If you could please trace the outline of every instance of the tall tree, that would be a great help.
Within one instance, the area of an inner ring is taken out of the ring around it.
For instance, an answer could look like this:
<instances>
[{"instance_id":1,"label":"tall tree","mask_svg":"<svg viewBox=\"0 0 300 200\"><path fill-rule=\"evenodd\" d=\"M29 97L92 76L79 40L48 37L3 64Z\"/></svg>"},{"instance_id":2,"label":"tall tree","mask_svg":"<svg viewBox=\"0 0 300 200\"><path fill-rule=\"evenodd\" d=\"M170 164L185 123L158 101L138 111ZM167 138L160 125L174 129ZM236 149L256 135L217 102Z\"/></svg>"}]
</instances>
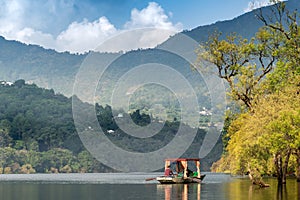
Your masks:
<instances>
[{"instance_id":1,"label":"tall tree","mask_svg":"<svg viewBox=\"0 0 300 200\"><path fill-rule=\"evenodd\" d=\"M228 152L225 159L229 159L229 168L231 172L242 174L248 172L255 178L259 178L263 174L276 174L279 183L285 183L290 158L294 157L299 160L300 159L298 154L300 145L300 95L298 92L298 87L295 85L286 87L286 88L278 93L271 94L263 99L261 99L254 109L255 113L246 113L239 116L239 118L232 123L228 131L231 139L228 144L227 148ZM299 168L300 162L296 166L292 166L295 170ZM297 80L300 84L300 79ZM256 173L259 173L257 177Z\"/></svg>"},{"instance_id":2,"label":"tall tree","mask_svg":"<svg viewBox=\"0 0 300 200\"><path fill-rule=\"evenodd\" d=\"M228 130L227 137L229 141L226 148L226 152L218 163L218 169L225 170L229 170L234 173L244 173L248 171L254 183L264 186L260 179L262 174L268 174L272 173L278 176L278 183L285 183L287 171L290 164L290 157L296 157L297 162L296 166L292 166L297 172L298 181L300 178L300 131L300 105L299 101L300 97L300 30L297 24L297 12L291 13L285 9L285 2L271 1L277 3L274 7L272 18L264 16L262 12L258 13L258 17L265 25L258 32L254 38L249 41L235 35L228 36L225 40L220 40L220 34L212 36L208 42L204 47L204 51L198 51L200 60L203 59L214 65L219 77L227 81L230 89L230 94L234 100L242 102L242 106L246 107L240 115L236 119L232 120Z\"/></svg>"},{"instance_id":3,"label":"tall tree","mask_svg":"<svg viewBox=\"0 0 300 200\"><path fill-rule=\"evenodd\" d=\"M278 58L278 47L280 42L272 31L262 28L256 35L256 36L249 41L240 37L235 34L230 35L226 37L226 40L220 40L221 33L214 34L204 46L204 51L202 51L202 46L198 53L200 61L207 61L215 66L218 76L226 81L231 88L230 95L234 100L241 101L246 108L251 109L256 96L259 92L261 82L266 75L274 69L275 62ZM205 66L203 65L199 67Z\"/></svg>"}]
</instances>

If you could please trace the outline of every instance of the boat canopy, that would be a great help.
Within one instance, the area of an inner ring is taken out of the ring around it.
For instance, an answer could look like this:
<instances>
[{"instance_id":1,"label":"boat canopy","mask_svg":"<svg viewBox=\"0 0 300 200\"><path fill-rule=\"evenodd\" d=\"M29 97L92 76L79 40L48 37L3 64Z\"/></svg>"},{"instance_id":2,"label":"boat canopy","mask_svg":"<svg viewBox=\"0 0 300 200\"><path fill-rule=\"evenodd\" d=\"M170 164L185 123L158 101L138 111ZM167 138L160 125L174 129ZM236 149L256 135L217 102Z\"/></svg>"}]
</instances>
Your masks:
<instances>
[{"instance_id":1,"label":"boat canopy","mask_svg":"<svg viewBox=\"0 0 300 200\"><path fill-rule=\"evenodd\" d=\"M168 158L164 160L167 161L174 162L179 161L200 161L200 159L198 158Z\"/></svg>"}]
</instances>

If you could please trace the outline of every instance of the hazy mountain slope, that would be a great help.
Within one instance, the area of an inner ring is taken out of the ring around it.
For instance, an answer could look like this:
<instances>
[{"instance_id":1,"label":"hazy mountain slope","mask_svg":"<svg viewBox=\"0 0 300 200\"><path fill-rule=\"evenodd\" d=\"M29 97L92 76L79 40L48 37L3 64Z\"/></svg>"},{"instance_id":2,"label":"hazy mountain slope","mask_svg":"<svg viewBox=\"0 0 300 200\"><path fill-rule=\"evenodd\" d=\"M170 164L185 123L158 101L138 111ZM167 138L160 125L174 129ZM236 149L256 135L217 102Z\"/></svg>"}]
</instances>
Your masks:
<instances>
[{"instance_id":1,"label":"hazy mountain slope","mask_svg":"<svg viewBox=\"0 0 300 200\"><path fill-rule=\"evenodd\" d=\"M34 45L27 45L14 41L8 41L1 37L0 38L0 80L14 81L21 78L27 80L25 81L33 82L42 87L55 89L55 91L62 93L68 96L72 95L73 84L75 76L80 66L86 55L77 55L66 53L59 53L52 50L47 50L41 47ZM201 26L189 31L182 32L200 42L205 42L210 34L217 30L225 34L235 32L247 38L252 37L262 24L255 16L259 11L255 10L240 16L234 19L216 23L211 25ZM145 60L151 60L152 55L157 57L157 51L155 54L151 54L151 50L141 50L129 52L132 62L125 59L127 67L125 68L130 68L134 67L134 63L141 63ZM160 57L171 66L178 66L178 62L165 54ZM288 9L293 10L300 7L300 1L296 0L290 0L287 4ZM171 47L178 36L177 35L164 42L161 46ZM106 53L101 53L100 57L104 60L110 59L114 54ZM271 16L270 6L262 9L267 17L267 15ZM188 67L187 70L190 70L188 66L182 66L184 67ZM124 66L119 66L121 70Z\"/></svg>"},{"instance_id":2,"label":"hazy mountain slope","mask_svg":"<svg viewBox=\"0 0 300 200\"><path fill-rule=\"evenodd\" d=\"M263 24L257 17L260 13L260 9L257 9L250 12L246 13L231 20L221 21L215 23L210 25L200 26L193 29L189 31L184 31L185 34L191 37L197 41L202 42L207 40L209 35L217 31L221 32L224 36L234 32L240 35L245 38L251 38L257 32L259 28L263 26ZM286 8L291 11L298 10L300 9L300 0L290 0L286 2ZM265 7L261 9L264 16L268 18L274 18L272 11L275 7L274 5L272 6Z\"/></svg>"},{"instance_id":3,"label":"hazy mountain slope","mask_svg":"<svg viewBox=\"0 0 300 200\"><path fill-rule=\"evenodd\" d=\"M47 88L53 88L62 93L70 94L69 90L72 85L72 81L82 61L85 56L81 55L75 55L67 53L59 53L53 50L47 50L41 47L34 45L28 45L24 44L14 41L10 41L6 40L2 37L0 37L0 80L14 81L18 79L24 79L29 82L33 82L40 86Z\"/></svg>"}]
</instances>

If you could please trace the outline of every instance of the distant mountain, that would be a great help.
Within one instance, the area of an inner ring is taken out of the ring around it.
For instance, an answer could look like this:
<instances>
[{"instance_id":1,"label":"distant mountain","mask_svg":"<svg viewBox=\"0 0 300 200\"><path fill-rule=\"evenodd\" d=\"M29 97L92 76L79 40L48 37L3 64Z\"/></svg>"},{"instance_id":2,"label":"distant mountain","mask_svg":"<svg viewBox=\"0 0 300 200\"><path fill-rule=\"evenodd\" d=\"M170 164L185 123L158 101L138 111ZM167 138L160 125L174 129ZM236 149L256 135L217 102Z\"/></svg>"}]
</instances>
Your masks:
<instances>
[{"instance_id":1,"label":"distant mountain","mask_svg":"<svg viewBox=\"0 0 300 200\"><path fill-rule=\"evenodd\" d=\"M245 38L249 39L254 36L257 31L264 25L259 19L258 21L257 15L260 14L260 10L257 9L250 12L246 13L231 20L221 21L215 23L210 25L200 26L189 31L184 31L185 34L200 42L204 42L207 41L209 35L217 31L221 32L225 36L231 33L236 33L240 35ZM291 11L300 10L300 0L288 0L286 3L286 8ZM274 9L274 6L268 6L261 9L264 16L268 18L274 17L274 15L271 10Z\"/></svg>"},{"instance_id":2,"label":"distant mountain","mask_svg":"<svg viewBox=\"0 0 300 200\"><path fill-rule=\"evenodd\" d=\"M0 36L0 80L4 80L13 82L19 79L23 79L30 83L34 83L45 88L51 88L58 92L68 96L72 96L75 78L83 62L85 61L89 54L79 55L71 54L67 52L59 53L53 50L45 49L36 45L28 45L15 41L9 41ZM204 81L198 74L194 73L190 66L190 63L171 52L166 51L164 49L181 48L181 40L182 34L177 34L160 45L156 48L152 49L131 51L124 54L110 53L97 53L97 60L103 63L107 63L112 59L118 57L105 72L104 78L100 80L96 94L96 101L102 104L109 104L111 95L118 80L131 69L136 66L148 63L159 63L163 65L169 66L180 72L192 85L196 91L200 107L205 107L210 109L210 97ZM254 11L244 14L234 19L220 22L214 24L198 27L189 31L183 31L182 33L200 43L207 41L209 35L217 31L222 32L224 36L229 34L235 32L246 38L252 37L263 24L257 19L258 9ZM166 104L160 99L167 99L169 104L178 104L176 98L166 91L159 93L152 86L139 90L135 90L136 93L135 104L132 109L144 109L139 106L148 99L154 100L153 103ZM86 89L89 85L89 76L95 75L98 67L91 68L87 77L82 83L82 87L80 99L87 101L92 101L84 98L88 95ZM294 10L300 7L300 1L294 0L290 0L287 4L287 9ZM262 9L265 16L272 16L271 6ZM136 88L131 87L125 92L129 93ZM189 53L195 54L192 46ZM184 96L189 95L182 92ZM136 79L141 78L137 75ZM176 106L173 110L177 110Z\"/></svg>"},{"instance_id":3,"label":"distant mountain","mask_svg":"<svg viewBox=\"0 0 300 200\"><path fill-rule=\"evenodd\" d=\"M55 89L59 92L70 95L70 90L72 87L72 82L81 63L85 57L85 55L75 55L67 53L59 53L53 50L48 50L43 48L36 45L28 45L15 41L10 41L6 40L2 37L0 37L0 80L14 81L20 79L24 79L29 82L33 82L40 86L47 88L51 88Z\"/></svg>"},{"instance_id":4,"label":"distant mountain","mask_svg":"<svg viewBox=\"0 0 300 200\"><path fill-rule=\"evenodd\" d=\"M70 97L72 94L75 77L82 63L89 54L80 55L76 55L68 53L59 53L53 50L48 50L35 45L28 45L15 41L10 41L6 40L0 36L0 80L12 81L13 82L18 79L24 79L45 88L52 88L56 91ZM113 87L112 83L123 74L130 69L139 64L144 64L148 62L157 62L171 66L185 74L185 76L190 78L194 76L189 64L183 60L176 58L171 53L162 51L160 48L172 48L180 38L179 34L172 37L155 49L140 50L128 52L120 57L112 66L106 75L106 79L102 81L103 88L99 87L98 99L101 103L105 103L109 102L106 93ZM258 13L258 9L254 11L244 14L234 19L215 23L210 25L202 26L196 28L188 31L183 31L184 34L192 38L200 43L207 41L209 35L217 30L221 32L225 35L235 32L246 38L252 37L263 24L254 16ZM99 53L97 58L104 63L121 54L105 53ZM296 0L291 0L287 2L287 9L294 10L300 7L300 1ZM272 16L271 7L262 8L266 16ZM208 98L203 94L207 93L201 89L198 91L202 94L198 97L203 100ZM85 83L81 83L84 85L89 85L88 79ZM205 87L204 81L199 85ZM203 106L209 106L204 101Z\"/></svg>"}]
</instances>

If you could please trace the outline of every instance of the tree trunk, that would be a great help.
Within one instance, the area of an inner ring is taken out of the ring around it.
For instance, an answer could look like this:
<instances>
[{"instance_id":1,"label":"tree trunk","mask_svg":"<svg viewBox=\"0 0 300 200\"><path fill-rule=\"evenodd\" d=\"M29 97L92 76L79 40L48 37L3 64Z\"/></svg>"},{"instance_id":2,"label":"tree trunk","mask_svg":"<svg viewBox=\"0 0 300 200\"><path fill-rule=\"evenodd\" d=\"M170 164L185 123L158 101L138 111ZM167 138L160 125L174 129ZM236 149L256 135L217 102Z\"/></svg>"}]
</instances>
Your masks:
<instances>
[{"instance_id":1,"label":"tree trunk","mask_svg":"<svg viewBox=\"0 0 300 200\"><path fill-rule=\"evenodd\" d=\"M297 152L297 176L296 174L297 178L297 182L300 182L300 149L298 149Z\"/></svg>"},{"instance_id":2,"label":"tree trunk","mask_svg":"<svg viewBox=\"0 0 300 200\"><path fill-rule=\"evenodd\" d=\"M287 153L283 167L282 173L283 171L282 178L282 184L286 184L286 179L288 167L288 165L291 153L291 149L288 149Z\"/></svg>"},{"instance_id":3,"label":"tree trunk","mask_svg":"<svg viewBox=\"0 0 300 200\"><path fill-rule=\"evenodd\" d=\"M282 184L283 178L283 173L282 162L282 158L280 154L281 153L278 153L275 155L274 162L277 176L278 184Z\"/></svg>"},{"instance_id":4,"label":"tree trunk","mask_svg":"<svg viewBox=\"0 0 300 200\"><path fill-rule=\"evenodd\" d=\"M269 187L270 185L263 182L262 179L261 175L252 171L251 169L248 169L249 173L248 175L253 185L257 185L261 187Z\"/></svg>"},{"instance_id":5,"label":"tree trunk","mask_svg":"<svg viewBox=\"0 0 300 200\"><path fill-rule=\"evenodd\" d=\"M277 187L277 198L275 199L281 200L288 199L287 189L286 188L286 184L278 184Z\"/></svg>"}]
</instances>

